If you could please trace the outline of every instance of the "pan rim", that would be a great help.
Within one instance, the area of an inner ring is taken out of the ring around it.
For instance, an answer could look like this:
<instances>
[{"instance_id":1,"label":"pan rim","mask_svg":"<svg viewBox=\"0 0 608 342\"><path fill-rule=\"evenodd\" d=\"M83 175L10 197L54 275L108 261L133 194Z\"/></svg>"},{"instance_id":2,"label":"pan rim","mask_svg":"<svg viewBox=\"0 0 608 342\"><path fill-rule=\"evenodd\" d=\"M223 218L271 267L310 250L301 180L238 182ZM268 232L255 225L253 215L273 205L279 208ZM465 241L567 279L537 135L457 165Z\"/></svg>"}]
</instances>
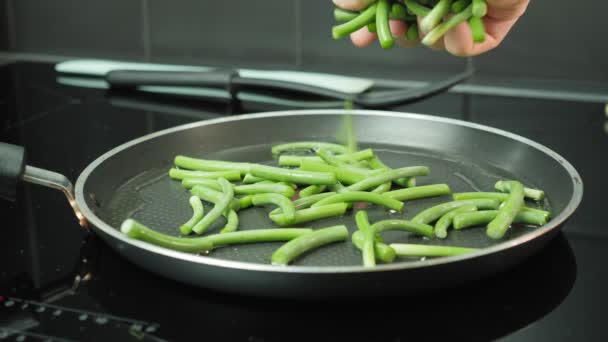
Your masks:
<instances>
[{"instance_id":1,"label":"pan rim","mask_svg":"<svg viewBox=\"0 0 608 342\"><path fill-rule=\"evenodd\" d=\"M166 257L213 267L219 267L237 270L305 274L368 273L398 271L443 265L477 258L501 252L539 238L560 227L574 212L582 201L583 183L579 173L569 162L558 153L543 145L525 137L507 131L484 125L460 120L416 113L359 109L355 110L331 109L307 109L264 112L231 116L195 122L177 126L151 133L124 143L101 155L87 166L77 179L75 189L76 200L82 212L93 227L127 245ZM502 136L523 143L548 155L561 165L570 175L574 191L568 203L561 213L555 217L546 225L521 236L472 253L456 256L416 261L377 265L373 268L358 266L302 266L292 265L285 267L279 267L269 264L261 264L220 259L175 251L129 238L94 214L85 201L84 187L88 178L96 168L108 159L129 148L157 137L197 127L213 125L228 122L272 117L322 115L341 115L346 113L357 115L373 115L387 117L407 118L462 126Z\"/></svg>"}]
</instances>

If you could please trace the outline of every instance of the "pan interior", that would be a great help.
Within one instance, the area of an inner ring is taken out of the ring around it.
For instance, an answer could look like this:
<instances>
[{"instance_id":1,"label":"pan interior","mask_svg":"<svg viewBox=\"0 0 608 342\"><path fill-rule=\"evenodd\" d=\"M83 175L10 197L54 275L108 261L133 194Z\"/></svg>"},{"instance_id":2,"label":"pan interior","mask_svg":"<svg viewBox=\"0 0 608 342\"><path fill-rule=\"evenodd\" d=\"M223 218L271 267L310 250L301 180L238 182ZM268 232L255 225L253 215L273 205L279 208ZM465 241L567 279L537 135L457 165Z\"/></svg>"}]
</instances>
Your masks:
<instances>
[{"instance_id":1,"label":"pan interior","mask_svg":"<svg viewBox=\"0 0 608 342\"><path fill-rule=\"evenodd\" d=\"M150 169L123 182L98 211L98 215L113 227L119 227L122 221L130 217L138 220L158 231L177 236L179 225L190 218L191 212L188 202L189 192L181 187L181 183L168 177L167 172L172 165L168 160L165 166ZM414 147L361 142L360 148L371 147L388 166L395 167L425 165L431 167L431 176L418 178L418 185L447 183L453 192L476 191L493 191L494 182L501 179L517 179L532 187L538 186L532 180L482 161ZM382 235L387 243L409 243L447 245L483 248L496 243L487 238L483 228L473 228L460 231L450 231L446 240L430 240L402 232L386 232ZM330 245L311 252L298 259L295 265L320 266L361 265L361 253L349 242ZM214 258L268 264L272 254L282 243L264 243L260 244L236 245L217 249L209 255ZM270 151L272 144L256 144L201 154L188 153L192 156L211 159L254 162L275 165L277 161L272 159ZM404 213L392 213L378 206L367 207L371 222L389 218L410 219L417 213L431 206L452 200L450 196L437 197L406 202ZM240 223L239 230L276 227L268 217L268 212L274 208L250 208L239 212ZM299 226L317 228L340 224L345 224L351 232L355 231L354 214L351 210L345 217L317 221ZM515 225L509 231L504 239L512 239L532 231L537 227ZM209 229L208 234L217 233L226 222L222 219ZM549 201L545 200L535 206L551 210ZM410 262L417 259L404 259L397 262ZM212 207L205 203L206 212ZM188 152L176 150L175 154ZM529 206L536 205L530 202Z\"/></svg>"}]
</instances>

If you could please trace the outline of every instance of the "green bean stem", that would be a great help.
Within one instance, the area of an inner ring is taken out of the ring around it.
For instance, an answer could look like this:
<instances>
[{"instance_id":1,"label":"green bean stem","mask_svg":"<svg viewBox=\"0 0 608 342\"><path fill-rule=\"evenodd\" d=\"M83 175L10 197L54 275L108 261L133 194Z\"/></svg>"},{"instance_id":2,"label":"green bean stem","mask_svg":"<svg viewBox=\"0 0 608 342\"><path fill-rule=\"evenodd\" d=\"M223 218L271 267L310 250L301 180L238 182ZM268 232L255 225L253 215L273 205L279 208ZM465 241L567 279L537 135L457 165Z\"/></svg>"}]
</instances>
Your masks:
<instances>
[{"instance_id":1,"label":"green bean stem","mask_svg":"<svg viewBox=\"0 0 608 342\"><path fill-rule=\"evenodd\" d=\"M254 176L249 173L248 173L244 176L243 180L243 184L251 184L256 183L261 181L265 181L266 179Z\"/></svg>"},{"instance_id":2,"label":"green bean stem","mask_svg":"<svg viewBox=\"0 0 608 342\"><path fill-rule=\"evenodd\" d=\"M229 206L234 196L234 192L231 184L225 179L220 177L218 180L222 188L223 195L221 199L215 203L213 208L195 225L192 229L195 233L200 234L204 233L222 214ZM182 231L183 234L189 232Z\"/></svg>"},{"instance_id":3,"label":"green bean stem","mask_svg":"<svg viewBox=\"0 0 608 342\"><path fill-rule=\"evenodd\" d=\"M369 23L373 21L376 15L376 11L377 5L373 4L366 9L362 12L355 18L345 23L332 27L332 33L333 39L339 39L344 37L356 31L365 26ZM275 152L273 146L273 154Z\"/></svg>"},{"instance_id":4,"label":"green bean stem","mask_svg":"<svg viewBox=\"0 0 608 342\"><path fill-rule=\"evenodd\" d=\"M204 214L204 208L202 203L199 197L195 196L192 196L188 199L193 211L193 214L191 218L179 228L181 232L184 231L190 232L195 224L200 221Z\"/></svg>"},{"instance_id":5,"label":"green bean stem","mask_svg":"<svg viewBox=\"0 0 608 342\"><path fill-rule=\"evenodd\" d=\"M251 171L252 175L275 181L288 182L299 184L318 185L331 185L336 183L337 179L335 173L323 172L315 172L280 168L256 164L256 165L251 166Z\"/></svg>"},{"instance_id":6,"label":"green bean stem","mask_svg":"<svg viewBox=\"0 0 608 342\"><path fill-rule=\"evenodd\" d=\"M375 259L383 262L384 263L389 263L393 262L396 256L395 251L389 246L383 242L382 238L376 235L375 239L374 248ZM357 231L352 234L351 238L353 243L357 248L361 250L363 249L364 237L363 232Z\"/></svg>"},{"instance_id":7,"label":"green bean stem","mask_svg":"<svg viewBox=\"0 0 608 342\"><path fill-rule=\"evenodd\" d=\"M421 245L411 244L392 244L390 245L395 251L398 257L442 257L453 256L471 253L478 251L480 249L448 246Z\"/></svg>"},{"instance_id":8,"label":"green bean stem","mask_svg":"<svg viewBox=\"0 0 608 342\"><path fill-rule=\"evenodd\" d=\"M465 205L475 205L479 209L498 209L500 202L493 199L472 199L470 200L454 201L441 204L435 206L427 209L421 212L415 216L412 220L412 222L428 224L438 219L450 211Z\"/></svg>"},{"instance_id":9,"label":"green bean stem","mask_svg":"<svg viewBox=\"0 0 608 342\"><path fill-rule=\"evenodd\" d=\"M452 225L453 219L458 214L477 211L477 206L470 204L469 205L465 205L458 208L452 210L442 216L435 224L434 233L437 238L443 239L447 237L447 231L450 225Z\"/></svg>"},{"instance_id":10,"label":"green bean stem","mask_svg":"<svg viewBox=\"0 0 608 342\"><path fill-rule=\"evenodd\" d=\"M454 193L452 196L454 200L459 200L479 199L481 198L494 199L501 202L505 201L508 197L508 194L495 192L463 192L461 193Z\"/></svg>"},{"instance_id":11,"label":"green bean stem","mask_svg":"<svg viewBox=\"0 0 608 342\"><path fill-rule=\"evenodd\" d=\"M295 207L292 201L288 200L290 199L280 194L269 193L264 194L257 194L252 197L252 204L256 206L264 205L269 204L273 204L279 207L286 222L290 224L295 221Z\"/></svg>"},{"instance_id":12,"label":"green bean stem","mask_svg":"<svg viewBox=\"0 0 608 342\"><path fill-rule=\"evenodd\" d=\"M384 207L398 211L403 211L404 203L382 194L373 193L361 191L353 191L351 192L339 193L321 200L311 206L313 208L335 203L348 202L366 202L384 206Z\"/></svg>"},{"instance_id":13,"label":"green bean stem","mask_svg":"<svg viewBox=\"0 0 608 342\"><path fill-rule=\"evenodd\" d=\"M473 16L469 19L469 24L474 42L479 43L483 43L485 40L486 33L483 21L483 19L479 17Z\"/></svg>"},{"instance_id":14,"label":"green bean stem","mask_svg":"<svg viewBox=\"0 0 608 342\"><path fill-rule=\"evenodd\" d=\"M361 211L356 212L355 219L357 227L363 234L364 238L363 244L361 249L362 253L363 263L364 267L373 267L376 265L374 247L376 234L370 225L368 216L366 211Z\"/></svg>"},{"instance_id":15,"label":"green bean stem","mask_svg":"<svg viewBox=\"0 0 608 342\"><path fill-rule=\"evenodd\" d=\"M389 15L390 9L389 5L388 0L378 0L376 10L376 26L378 38L380 44L383 49L388 49L394 47L394 40L390 29L389 22Z\"/></svg>"},{"instance_id":16,"label":"green bean stem","mask_svg":"<svg viewBox=\"0 0 608 342\"><path fill-rule=\"evenodd\" d=\"M241 179L241 175L238 170L216 171L195 171L179 169L172 168L169 172L169 176L173 179L186 179L184 178L193 179L216 179L222 177L230 181L238 181Z\"/></svg>"},{"instance_id":17,"label":"green bean stem","mask_svg":"<svg viewBox=\"0 0 608 342\"><path fill-rule=\"evenodd\" d=\"M323 199L331 196L337 193L333 192L325 192L327 193L322 193L305 197L301 197L293 202L294 206L296 210L308 208L313 204ZM281 214L281 208L277 208L269 213L272 215Z\"/></svg>"},{"instance_id":18,"label":"green bean stem","mask_svg":"<svg viewBox=\"0 0 608 342\"><path fill-rule=\"evenodd\" d=\"M209 171L222 171L237 170L243 175L249 172L249 168L251 167L251 163L233 162L201 159L193 158L179 155L175 157L174 164L179 167L192 170Z\"/></svg>"},{"instance_id":19,"label":"green bean stem","mask_svg":"<svg viewBox=\"0 0 608 342\"><path fill-rule=\"evenodd\" d=\"M427 176L430 172L429 168L424 166L414 166L412 167L407 167L396 169L388 170L382 173L375 175L369 177L363 180L349 186L344 190L349 191L360 191L365 190L376 187L386 182L401 178L407 177L418 176Z\"/></svg>"},{"instance_id":20,"label":"green bean stem","mask_svg":"<svg viewBox=\"0 0 608 342\"><path fill-rule=\"evenodd\" d=\"M318 148L323 148L337 154L342 154L348 152L345 146L338 144L325 142L311 141L301 141L299 142L294 142L282 144L274 145L271 149L273 155L277 155L287 151L308 150L310 151L320 149Z\"/></svg>"},{"instance_id":21,"label":"green bean stem","mask_svg":"<svg viewBox=\"0 0 608 342\"><path fill-rule=\"evenodd\" d=\"M428 185L410 188L401 189L388 192L383 194L383 195L400 201L404 201L446 195L451 193L451 190L447 184L435 184L433 185Z\"/></svg>"},{"instance_id":22,"label":"green bean stem","mask_svg":"<svg viewBox=\"0 0 608 342\"><path fill-rule=\"evenodd\" d=\"M295 214L295 220L290 223L283 213L279 214L273 214L269 215L271 220L280 226L285 226L291 224L297 224L321 219L330 217L343 216L349 206L345 203L336 203L328 205L312 208L297 210Z\"/></svg>"},{"instance_id":23,"label":"green bean stem","mask_svg":"<svg viewBox=\"0 0 608 342\"><path fill-rule=\"evenodd\" d=\"M459 13L463 11L466 7L470 5L471 1L472 0L456 0L458 1L454 1L451 6L451 9L453 13Z\"/></svg>"},{"instance_id":24,"label":"green bean stem","mask_svg":"<svg viewBox=\"0 0 608 342\"><path fill-rule=\"evenodd\" d=\"M326 189L327 185L311 185L299 191L299 197L301 198L305 197L309 197L313 195L318 194L322 192Z\"/></svg>"},{"instance_id":25,"label":"green bean stem","mask_svg":"<svg viewBox=\"0 0 608 342\"><path fill-rule=\"evenodd\" d=\"M212 241L206 238L185 238L172 236L155 231L132 219L127 219L122 223L121 228L122 233L123 233L131 238L147 242L159 246L178 251L192 253L206 252L213 249L213 245Z\"/></svg>"},{"instance_id":26,"label":"green bean stem","mask_svg":"<svg viewBox=\"0 0 608 342\"><path fill-rule=\"evenodd\" d=\"M338 8L334 8L334 12L333 12L335 21L339 21L343 22L345 21L349 21L357 17L359 13L345 10Z\"/></svg>"},{"instance_id":27,"label":"green bean stem","mask_svg":"<svg viewBox=\"0 0 608 342\"><path fill-rule=\"evenodd\" d=\"M467 21L472 15L472 5L469 6L459 13L455 14L444 21L429 32L422 40L423 45L431 46L437 42L440 39L450 30L461 23Z\"/></svg>"},{"instance_id":28,"label":"green bean stem","mask_svg":"<svg viewBox=\"0 0 608 342\"><path fill-rule=\"evenodd\" d=\"M428 15L431 11L431 9L420 4L415 0L404 0L404 2L408 10L417 16L424 17Z\"/></svg>"},{"instance_id":29,"label":"green bean stem","mask_svg":"<svg viewBox=\"0 0 608 342\"><path fill-rule=\"evenodd\" d=\"M524 193L525 197L537 201L544 199L545 193L544 195L544 191L541 190L524 187ZM509 183L508 181L498 181L495 185L495 189L502 192L510 192L510 188Z\"/></svg>"},{"instance_id":30,"label":"green bean stem","mask_svg":"<svg viewBox=\"0 0 608 342\"><path fill-rule=\"evenodd\" d=\"M328 244L341 241L345 241L348 237L348 229L343 225L339 225L316 230L302 235L289 241L278 249L272 254L271 261L273 265L286 265L302 254L306 252Z\"/></svg>"},{"instance_id":31,"label":"green bean stem","mask_svg":"<svg viewBox=\"0 0 608 342\"><path fill-rule=\"evenodd\" d=\"M485 0L472 0L472 12L475 17L480 17L478 18L484 17L487 13L487 5Z\"/></svg>"},{"instance_id":32,"label":"green bean stem","mask_svg":"<svg viewBox=\"0 0 608 342\"><path fill-rule=\"evenodd\" d=\"M524 203L524 189L522 183L515 181L508 181L507 185L510 191L508 199L504 203L495 219L492 220L487 226L486 235L492 239L498 239L502 238L520 210Z\"/></svg>"},{"instance_id":33,"label":"green bean stem","mask_svg":"<svg viewBox=\"0 0 608 342\"><path fill-rule=\"evenodd\" d=\"M495 219L498 214L498 210L486 210L482 211L467 213L461 213L455 216L453 220L453 227L458 230L474 226L483 226ZM521 211L514 218L513 222L516 223L541 226L547 223L548 220L546 216L541 213L530 211Z\"/></svg>"},{"instance_id":34,"label":"green bean stem","mask_svg":"<svg viewBox=\"0 0 608 342\"><path fill-rule=\"evenodd\" d=\"M373 231L378 234L384 231L393 230L398 230L407 231L415 234L424 236L429 238L433 238L433 227L427 224L404 220L390 219L376 222L372 226Z\"/></svg>"},{"instance_id":35,"label":"green bean stem","mask_svg":"<svg viewBox=\"0 0 608 342\"><path fill-rule=\"evenodd\" d=\"M206 236L200 239L206 239L211 241L214 247L219 247L236 244L256 243L282 241L288 241L313 231L312 229L306 228L274 228L270 229L258 229L246 230L221 234L215 234Z\"/></svg>"},{"instance_id":36,"label":"green bean stem","mask_svg":"<svg viewBox=\"0 0 608 342\"><path fill-rule=\"evenodd\" d=\"M449 12L450 10L451 0L440 0L433 8L420 22L420 30L425 33L427 33L434 29Z\"/></svg>"}]
</instances>

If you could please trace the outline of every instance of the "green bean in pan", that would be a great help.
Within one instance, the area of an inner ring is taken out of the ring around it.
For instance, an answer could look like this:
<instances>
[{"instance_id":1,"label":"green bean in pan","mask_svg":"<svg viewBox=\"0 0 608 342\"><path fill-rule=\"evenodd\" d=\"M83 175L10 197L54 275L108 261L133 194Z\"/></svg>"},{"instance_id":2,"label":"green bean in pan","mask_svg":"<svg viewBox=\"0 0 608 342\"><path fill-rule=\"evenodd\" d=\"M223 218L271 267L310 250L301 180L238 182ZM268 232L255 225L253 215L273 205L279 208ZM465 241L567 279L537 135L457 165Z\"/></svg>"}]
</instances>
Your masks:
<instances>
[{"instance_id":1,"label":"green bean in pan","mask_svg":"<svg viewBox=\"0 0 608 342\"><path fill-rule=\"evenodd\" d=\"M539 201L543 199L545 195L543 190L541 190L524 187L524 194L526 198L529 198L533 200ZM510 192L510 186L508 181L498 181L495 185L495 189L502 192Z\"/></svg>"},{"instance_id":2,"label":"green bean in pan","mask_svg":"<svg viewBox=\"0 0 608 342\"><path fill-rule=\"evenodd\" d=\"M295 183L297 184L320 185L331 185L336 183L337 179L335 173L323 172L315 172L280 168L256 164L251 167L251 171L252 175L275 181Z\"/></svg>"},{"instance_id":3,"label":"green bean in pan","mask_svg":"<svg viewBox=\"0 0 608 342\"><path fill-rule=\"evenodd\" d=\"M342 191L361 191L370 189L378 186L389 181L393 181L393 180L406 177L419 176L427 176L430 172L429 168L424 166L414 166L412 167L407 167L396 169L388 170L379 174L371 176L363 180L351 185L347 187Z\"/></svg>"},{"instance_id":4,"label":"green bean in pan","mask_svg":"<svg viewBox=\"0 0 608 342\"><path fill-rule=\"evenodd\" d=\"M369 160L370 167L375 170L390 170L391 168L389 167L381 161L379 157L375 156ZM415 186L415 178L413 177L407 177L405 178L397 179L393 180L393 182L403 187L410 187ZM411 182L414 181L413 183Z\"/></svg>"},{"instance_id":5,"label":"green bean in pan","mask_svg":"<svg viewBox=\"0 0 608 342\"><path fill-rule=\"evenodd\" d=\"M451 193L450 187L446 184L435 184L433 185L428 185L410 188L400 189L387 192L382 195L401 201L404 201L446 195Z\"/></svg>"},{"instance_id":6,"label":"green bean in pan","mask_svg":"<svg viewBox=\"0 0 608 342\"><path fill-rule=\"evenodd\" d=\"M501 202L505 201L508 197L508 194L495 192L464 192L460 193L455 193L452 195L453 199L458 201L462 200L479 199L481 198L494 199Z\"/></svg>"},{"instance_id":7,"label":"green bean in pan","mask_svg":"<svg viewBox=\"0 0 608 342\"><path fill-rule=\"evenodd\" d=\"M380 185L371 191L372 193L383 194L391 190L391 188L392 182L388 182Z\"/></svg>"},{"instance_id":8,"label":"green bean in pan","mask_svg":"<svg viewBox=\"0 0 608 342\"><path fill-rule=\"evenodd\" d=\"M201 159L179 155L175 157L174 164L179 167L192 170L211 171L218 171L237 170L243 175L249 172L249 168L251 167L251 163L221 161Z\"/></svg>"},{"instance_id":9,"label":"green bean in pan","mask_svg":"<svg viewBox=\"0 0 608 342\"><path fill-rule=\"evenodd\" d=\"M288 166L299 167L302 161L305 160L319 162L324 162L321 158L317 156L309 156L287 155L284 154L279 157L279 166ZM373 157L374 153L372 149L369 148L351 153L343 154L338 154L334 156L341 161L347 162L352 161L361 161L369 159Z\"/></svg>"},{"instance_id":10,"label":"green bean in pan","mask_svg":"<svg viewBox=\"0 0 608 342\"><path fill-rule=\"evenodd\" d=\"M357 17L359 13L345 10L339 8L335 8L333 13L334 15L334 19L337 21L349 21Z\"/></svg>"},{"instance_id":11,"label":"green bean in pan","mask_svg":"<svg viewBox=\"0 0 608 342\"><path fill-rule=\"evenodd\" d=\"M226 217L226 223L224 227L220 230L220 233L223 234L233 232L237 230L239 225L239 218L237 213L233 210L227 210L228 214L227 215L225 211L223 215Z\"/></svg>"},{"instance_id":12,"label":"green bean in pan","mask_svg":"<svg viewBox=\"0 0 608 342\"><path fill-rule=\"evenodd\" d=\"M338 167L347 165L347 162L339 159L332 153L329 151L322 148L318 148L320 149L316 150L316 154L326 163L332 166Z\"/></svg>"},{"instance_id":13,"label":"green bean in pan","mask_svg":"<svg viewBox=\"0 0 608 342\"><path fill-rule=\"evenodd\" d=\"M396 256L395 251L391 247L384 243L382 238L376 234L375 239L374 249L375 259L383 262L384 263L389 263L393 262ZM351 237L353 243L358 249L362 250L363 247L364 237L363 233L360 231L355 231Z\"/></svg>"},{"instance_id":14,"label":"green bean in pan","mask_svg":"<svg viewBox=\"0 0 608 342\"><path fill-rule=\"evenodd\" d=\"M195 225L192 229L195 233L200 234L204 233L224 212L229 206L234 196L233 186L224 178L218 178L218 181L221 185L223 194L221 199L215 203L213 208Z\"/></svg>"},{"instance_id":15,"label":"green bean in pan","mask_svg":"<svg viewBox=\"0 0 608 342\"><path fill-rule=\"evenodd\" d=\"M495 219L498 214L498 210L485 210L483 211L466 213L462 213L455 216L453 220L453 227L458 230L461 229L476 226L481 226L486 225L494 219ZM541 226L547 223L548 221L547 217L542 212L528 211L520 211L515 217L513 221L514 223L518 223L530 225L536 225Z\"/></svg>"},{"instance_id":16,"label":"green bean in pan","mask_svg":"<svg viewBox=\"0 0 608 342\"><path fill-rule=\"evenodd\" d=\"M303 160L300 165L300 169L305 171L320 172L330 172L335 174L337 179L342 183L347 184L352 184L362 180L371 175L380 173L381 171L368 170L354 167L351 166L335 167L322 162L310 160Z\"/></svg>"},{"instance_id":17,"label":"green bean in pan","mask_svg":"<svg viewBox=\"0 0 608 342\"><path fill-rule=\"evenodd\" d=\"M236 244L259 243L265 242L288 241L313 231L311 228L272 228L270 229L258 229L246 230L221 234L215 234L200 238L210 240L214 247L219 247Z\"/></svg>"},{"instance_id":18,"label":"green bean in pan","mask_svg":"<svg viewBox=\"0 0 608 342\"><path fill-rule=\"evenodd\" d=\"M457 13L450 17L445 20L429 32L427 34L422 40L422 43L427 46L431 46L437 42L441 38L449 31L456 26L463 22L467 21L472 15L472 5L471 4L460 13Z\"/></svg>"},{"instance_id":19,"label":"green bean in pan","mask_svg":"<svg viewBox=\"0 0 608 342\"><path fill-rule=\"evenodd\" d=\"M269 204L273 204L279 207L284 218L286 222L295 222L295 207L292 201L288 198L282 195L273 193L267 193L265 194L257 194L252 197L252 204L256 206L264 205Z\"/></svg>"},{"instance_id":20,"label":"green bean in pan","mask_svg":"<svg viewBox=\"0 0 608 342\"><path fill-rule=\"evenodd\" d=\"M448 246L423 245L411 244L391 244L390 247L394 249L397 255L401 257L443 257L459 255L471 253L478 251L480 249Z\"/></svg>"},{"instance_id":21,"label":"green bean in pan","mask_svg":"<svg viewBox=\"0 0 608 342\"><path fill-rule=\"evenodd\" d=\"M469 22L469 26L471 30L472 35L474 43L482 43L485 41L486 33L484 25L483 20L481 17L473 16L467 21Z\"/></svg>"},{"instance_id":22,"label":"green bean in pan","mask_svg":"<svg viewBox=\"0 0 608 342\"><path fill-rule=\"evenodd\" d=\"M411 12L417 16L422 17L424 17L430 13L431 9L419 3L415 0L404 0L404 2L409 12Z\"/></svg>"},{"instance_id":23,"label":"green bean in pan","mask_svg":"<svg viewBox=\"0 0 608 342\"><path fill-rule=\"evenodd\" d=\"M201 253L209 251L213 249L213 245L212 241L205 237L199 238L185 238L172 236L155 231L147 227L139 222L132 219L126 219L121 226L121 232L130 237L131 238L147 242L159 246L174 250L191 253Z\"/></svg>"},{"instance_id":24,"label":"green bean in pan","mask_svg":"<svg viewBox=\"0 0 608 342\"><path fill-rule=\"evenodd\" d=\"M349 21L339 25L332 27L332 33L333 39L339 39L344 37L364 27L369 23L373 21L376 15L376 11L377 5L373 4L366 9L362 12L355 18ZM275 153L274 149L272 153Z\"/></svg>"},{"instance_id":25,"label":"green bean in pan","mask_svg":"<svg viewBox=\"0 0 608 342\"><path fill-rule=\"evenodd\" d=\"M311 185L299 191L299 197L301 198L305 197L309 197L313 195L321 193L325 190L327 186L325 185Z\"/></svg>"},{"instance_id":26,"label":"green bean in pan","mask_svg":"<svg viewBox=\"0 0 608 342\"><path fill-rule=\"evenodd\" d=\"M205 186L203 185L196 185L190 190L191 194L198 197L202 200L211 203L216 203L221 200L223 195L221 192ZM236 211L251 206L251 204L245 207L242 207L240 202L244 197L241 199L234 199L231 201L230 208Z\"/></svg>"},{"instance_id":27,"label":"green bean in pan","mask_svg":"<svg viewBox=\"0 0 608 342\"><path fill-rule=\"evenodd\" d=\"M287 151L304 150L316 150L322 148L337 154L342 154L347 152L346 146L342 145L333 143L313 141L301 141L299 142L294 142L276 145L272 146L272 154L277 155Z\"/></svg>"},{"instance_id":28,"label":"green bean in pan","mask_svg":"<svg viewBox=\"0 0 608 342\"><path fill-rule=\"evenodd\" d=\"M241 179L241 175L238 170L216 171L195 171L179 169L172 168L169 172L169 176L173 179L216 179L222 177L230 181L238 181Z\"/></svg>"},{"instance_id":29,"label":"green bean in pan","mask_svg":"<svg viewBox=\"0 0 608 342\"><path fill-rule=\"evenodd\" d=\"M264 193L276 193L281 194L289 198L293 197L295 193L293 188L287 184L279 182L280 183L273 183L259 182L254 184L242 185L234 186L234 190L235 194L242 195L250 195Z\"/></svg>"},{"instance_id":30,"label":"green bean in pan","mask_svg":"<svg viewBox=\"0 0 608 342\"><path fill-rule=\"evenodd\" d=\"M487 14L487 5L485 0L472 0L472 10L473 16L481 18Z\"/></svg>"},{"instance_id":31,"label":"green bean in pan","mask_svg":"<svg viewBox=\"0 0 608 342\"><path fill-rule=\"evenodd\" d=\"M349 205L345 203L336 203L323 206L298 210L296 211L295 220L291 223L283 213L269 215L271 220L280 226L295 225L301 223L308 222L330 217L343 216Z\"/></svg>"},{"instance_id":32,"label":"green bean in pan","mask_svg":"<svg viewBox=\"0 0 608 342\"><path fill-rule=\"evenodd\" d=\"M412 222L428 224L438 219L450 211L459 207L466 205L475 205L479 209L498 209L500 205L499 201L492 199L483 199L473 199L469 200L455 201L444 203L427 209L417 214L412 220Z\"/></svg>"},{"instance_id":33,"label":"green bean in pan","mask_svg":"<svg viewBox=\"0 0 608 342\"><path fill-rule=\"evenodd\" d=\"M376 21L376 27L378 38L380 44L383 49L388 49L394 47L394 40L390 29L389 22L389 17L390 9L388 0L377 0L376 15L375 17Z\"/></svg>"},{"instance_id":34,"label":"green bean in pan","mask_svg":"<svg viewBox=\"0 0 608 342\"><path fill-rule=\"evenodd\" d=\"M457 214L472 212L477 211L477 206L470 204L469 205L465 205L458 208L452 210L442 216L435 224L434 233L437 238L443 239L447 237L447 232L448 228L452 225L453 219Z\"/></svg>"},{"instance_id":35,"label":"green bean in pan","mask_svg":"<svg viewBox=\"0 0 608 342\"><path fill-rule=\"evenodd\" d=\"M266 179L254 176L249 173L248 173L244 176L243 180L243 184L249 184L265 181Z\"/></svg>"},{"instance_id":36,"label":"green bean in pan","mask_svg":"<svg viewBox=\"0 0 608 342\"><path fill-rule=\"evenodd\" d=\"M422 32L427 33L434 29L450 11L451 0L439 0L438 2L424 18L420 22L420 29Z\"/></svg>"},{"instance_id":37,"label":"green bean in pan","mask_svg":"<svg viewBox=\"0 0 608 342\"><path fill-rule=\"evenodd\" d=\"M180 226L180 231L190 232L195 224L199 222L202 218L204 214L204 208L200 198L197 196L192 196L188 199L193 211L193 216L185 223Z\"/></svg>"},{"instance_id":38,"label":"green bean in pan","mask_svg":"<svg viewBox=\"0 0 608 342\"><path fill-rule=\"evenodd\" d=\"M359 191L353 191L351 192L339 193L321 200L312 205L313 208L335 203L348 202L366 202L380 205L393 210L400 211L403 209L404 203L381 194Z\"/></svg>"},{"instance_id":39,"label":"green bean in pan","mask_svg":"<svg viewBox=\"0 0 608 342\"><path fill-rule=\"evenodd\" d=\"M305 197L301 197L293 202L294 206L296 210L308 208L313 204L323 199L331 196L337 193L334 192L327 192ZM270 216L271 215L281 214L281 210L282 209L278 208L270 212Z\"/></svg>"},{"instance_id":40,"label":"green bean in pan","mask_svg":"<svg viewBox=\"0 0 608 342\"><path fill-rule=\"evenodd\" d=\"M520 212L533 212L537 215L541 215L538 217L542 217L545 222L545 223L549 221L551 217L551 215L549 211L546 211L541 209L526 207L522 207L520 210Z\"/></svg>"},{"instance_id":41,"label":"green bean in pan","mask_svg":"<svg viewBox=\"0 0 608 342\"><path fill-rule=\"evenodd\" d=\"M404 220L391 219L379 221L373 224L372 228L376 234L386 231L391 230L399 230L406 231L429 238L433 238L433 227L427 224Z\"/></svg>"},{"instance_id":42,"label":"green bean in pan","mask_svg":"<svg viewBox=\"0 0 608 342\"><path fill-rule=\"evenodd\" d=\"M487 226L486 235L492 239L498 239L502 238L520 210L524 203L524 187L520 182L514 181L508 181L505 185L510 191L508 198L500 208L497 216Z\"/></svg>"},{"instance_id":43,"label":"green bean in pan","mask_svg":"<svg viewBox=\"0 0 608 342\"><path fill-rule=\"evenodd\" d=\"M287 265L300 255L306 252L331 243L348 240L348 229L343 225L339 225L320 229L302 235L289 241L278 249L272 254L271 261L273 265Z\"/></svg>"},{"instance_id":44,"label":"green bean in pan","mask_svg":"<svg viewBox=\"0 0 608 342\"><path fill-rule=\"evenodd\" d=\"M188 189L192 188L197 185L201 185L212 189L217 191L221 191L221 187L217 181L213 179L196 179L186 178L182 180L182 187Z\"/></svg>"},{"instance_id":45,"label":"green bean in pan","mask_svg":"<svg viewBox=\"0 0 608 342\"><path fill-rule=\"evenodd\" d=\"M361 249L363 262L364 267L373 267L376 265L374 247L376 234L370 225L368 216L366 211L361 211L356 212L355 219L358 230L362 232L364 237L363 244Z\"/></svg>"}]
</instances>

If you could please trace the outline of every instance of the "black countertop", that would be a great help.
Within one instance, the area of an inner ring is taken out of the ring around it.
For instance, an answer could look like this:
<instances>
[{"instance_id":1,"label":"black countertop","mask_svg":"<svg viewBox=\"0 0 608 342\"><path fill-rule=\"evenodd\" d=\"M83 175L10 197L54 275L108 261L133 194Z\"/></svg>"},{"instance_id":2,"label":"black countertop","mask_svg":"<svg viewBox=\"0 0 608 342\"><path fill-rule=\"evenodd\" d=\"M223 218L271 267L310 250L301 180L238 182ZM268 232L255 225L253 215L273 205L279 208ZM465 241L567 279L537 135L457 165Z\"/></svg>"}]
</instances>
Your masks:
<instances>
[{"instance_id":1,"label":"black countertop","mask_svg":"<svg viewBox=\"0 0 608 342\"><path fill-rule=\"evenodd\" d=\"M558 152L576 167L585 182L585 194L581 206L565 226L563 232L539 253L510 271L467 285L424 294L357 302L292 302L235 296L187 286L149 273L124 260L97 238L80 228L61 193L32 185L20 187L16 203L0 202L3 236L0 240L0 336L13 340L42 340L51 336L56 340L234 340L238 341L345 340L401 341L416 338L427 340L451 339L460 340L569 341L573 340L600 341L608 340L601 313L607 302L608 275L604 263L608 256L608 216L602 194L607 188L608 119L604 104L524 98L487 96L447 93L419 103L393 110L430 114L467 120L507 130L535 140ZM245 104L234 106L191 100L174 101L160 97L124 97L98 89L59 85L51 64L35 63L18 63L0 67L0 141L24 145L27 149L29 164L61 172L74 181L84 167L102 153L122 143L151 132L185 123L234 113L283 109L280 105Z\"/></svg>"}]
</instances>

